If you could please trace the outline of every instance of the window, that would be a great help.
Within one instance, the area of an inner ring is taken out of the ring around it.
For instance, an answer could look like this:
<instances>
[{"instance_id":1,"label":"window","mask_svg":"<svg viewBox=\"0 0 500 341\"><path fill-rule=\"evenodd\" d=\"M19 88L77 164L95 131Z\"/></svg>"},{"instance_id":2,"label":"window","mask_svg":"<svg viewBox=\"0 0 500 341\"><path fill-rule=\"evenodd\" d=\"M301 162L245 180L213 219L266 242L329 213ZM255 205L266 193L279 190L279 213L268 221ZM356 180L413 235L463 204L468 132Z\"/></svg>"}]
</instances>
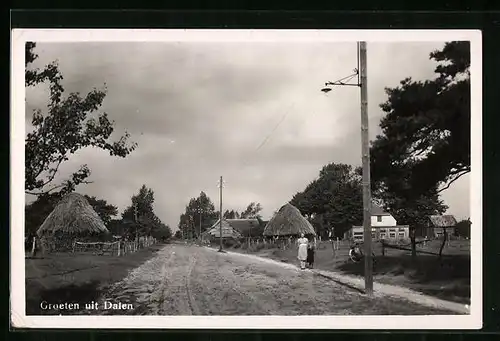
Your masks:
<instances>
[{"instance_id":1,"label":"window","mask_svg":"<svg viewBox=\"0 0 500 341\"><path fill-rule=\"evenodd\" d=\"M399 232L398 234L399 238L405 238L405 233L403 232Z\"/></svg>"},{"instance_id":2,"label":"window","mask_svg":"<svg viewBox=\"0 0 500 341\"><path fill-rule=\"evenodd\" d=\"M372 233L371 236L372 239L376 239L376 234L374 233Z\"/></svg>"},{"instance_id":3,"label":"window","mask_svg":"<svg viewBox=\"0 0 500 341\"><path fill-rule=\"evenodd\" d=\"M354 236L362 236L363 234L363 232L354 232Z\"/></svg>"},{"instance_id":4,"label":"window","mask_svg":"<svg viewBox=\"0 0 500 341\"><path fill-rule=\"evenodd\" d=\"M397 230L394 228L390 228L389 230L390 232L394 232Z\"/></svg>"},{"instance_id":5,"label":"window","mask_svg":"<svg viewBox=\"0 0 500 341\"><path fill-rule=\"evenodd\" d=\"M399 228L399 231L403 231L404 233L405 229L406 228Z\"/></svg>"},{"instance_id":6,"label":"window","mask_svg":"<svg viewBox=\"0 0 500 341\"><path fill-rule=\"evenodd\" d=\"M380 239L385 239L386 238L386 234L385 233L381 233L380 235Z\"/></svg>"},{"instance_id":7,"label":"window","mask_svg":"<svg viewBox=\"0 0 500 341\"><path fill-rule=\"evenodd\" d=\"M396 237L396 233L392 232L390 234L389 232L389 236L391 239L395 239Z\"/></svg>"},{"instance_id":8,"label":"window","mask_svg":"<svg viewBox=\"0 0 500 341\"><path fill-rule=\"evenodd\" d=\"M381 232L386 232L386 229L385 228L381 228L380 231Z\"/></svg>"},{"instance_id":9,"label":"window","mask_svg":"<svg viewBox=\"0 0 500 341\"><path fill-rule=\"evenodd\" d=\"M383 216L379 215L377 217L377 222L382 222L382 217Z\"/></svg>"}]
</instances>

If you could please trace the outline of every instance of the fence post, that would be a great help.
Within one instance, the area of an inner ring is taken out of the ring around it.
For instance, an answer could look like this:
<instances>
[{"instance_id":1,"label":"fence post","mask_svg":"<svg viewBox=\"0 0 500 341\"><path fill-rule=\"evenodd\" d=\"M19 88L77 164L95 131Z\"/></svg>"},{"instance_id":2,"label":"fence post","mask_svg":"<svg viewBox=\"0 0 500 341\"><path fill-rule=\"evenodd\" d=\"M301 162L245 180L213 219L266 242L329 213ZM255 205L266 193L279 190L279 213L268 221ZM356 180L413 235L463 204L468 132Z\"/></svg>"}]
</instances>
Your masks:
<instances>
[{"instance_id":1,"label":"fence post","mask_svg":"<svg viewBox=\"0 0 500 341\"><path fill-rule=\"evenodd\" d=\"M33 241L31 253L31 257L35 257L36 251L36 236L34 236L33 239Z\"/></svg>"},{"instance_id":2,"label":"fence post","mask_svg":"<svg viewBox=\"0 0 500 341\"><path fill-rule=\"evenodd\" d=\"M72 252L75 253L76 244L76 240L74 240L73 243L73 247Z\"/></svg>"},{"instance_id":3,"label":"fence post","mask_svg":"<svg viewBox=\"0 0 500 341\"><path fill-rule=\"evenodd\" d=\"M121 255L121 244L119 239L118 244L118 257L122 256Z\"/></svg>"}]
</instances>

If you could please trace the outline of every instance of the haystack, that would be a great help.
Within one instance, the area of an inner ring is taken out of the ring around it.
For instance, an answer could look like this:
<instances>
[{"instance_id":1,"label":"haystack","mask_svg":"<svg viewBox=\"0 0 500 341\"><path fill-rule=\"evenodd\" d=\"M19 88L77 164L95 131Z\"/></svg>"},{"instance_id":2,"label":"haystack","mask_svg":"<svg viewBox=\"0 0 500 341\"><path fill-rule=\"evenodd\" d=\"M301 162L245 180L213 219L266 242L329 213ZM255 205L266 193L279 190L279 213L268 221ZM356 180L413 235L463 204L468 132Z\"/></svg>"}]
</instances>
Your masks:
<instances>
[{"instance_id":1,"label":"haystack","mask_svg":"<svg viewBox=\"0 0 500 341\"><path fill-rule=\"evenodd\" d=\"M77 193L72 193L65 196L57 205L45 220L36 233L40 239L43 249L48 252L55 251L66 251L72 248L73 241L94 241L109 233L105 225L99 216L88 202L85 197Z\"/></svg>"},{"instance_id":2,"label":"haystack","mask_svg":"<svg viewBox=\"0 0 500 341\"><path fill-rule=\"evenodd\" d=\"M283 205L267 224L263 232L264 236L297 236L303 233L310 236L311 235L315 236L316 234L312 225L305 219L297 208L289 203Z\"/></svg>"}]
</instances>

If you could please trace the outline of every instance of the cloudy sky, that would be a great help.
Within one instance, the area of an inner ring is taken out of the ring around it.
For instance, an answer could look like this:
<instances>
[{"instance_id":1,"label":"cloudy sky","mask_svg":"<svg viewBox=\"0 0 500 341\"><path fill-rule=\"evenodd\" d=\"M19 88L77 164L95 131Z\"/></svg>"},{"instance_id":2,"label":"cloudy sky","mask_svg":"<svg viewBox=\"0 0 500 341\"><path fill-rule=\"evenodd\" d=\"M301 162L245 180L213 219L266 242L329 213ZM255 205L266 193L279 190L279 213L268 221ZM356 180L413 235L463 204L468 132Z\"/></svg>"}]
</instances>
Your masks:
<instances>
[{"instance_id":1,"label":"cloudy sky","mask_svg":"<svg viewBox=\"0 0 500 341\"><path fill-rule=\"evenodd\" d=\"M36 48L38 67L57 59L64 77L63 84L67 92L85 93L106 83L108 90L102 109L116 122L115 139L128 130L139 147L126 159L110 157L107 153L94 149L81 150L62 167L59 178L62 179L84 163L91 167L93 184L79 186L78 192L104 198L122 211L130 203L130 199L143 183L155 191L155 209L158 216L175 230L179 217L189 199L205 191L218 207L219 203L217 183L220 176L224 177L224 209L243 209L252 201L262 203L264 219L316 177L322 166L330 162L360 165L360 116L359 91L352 87L337 88L326 95L319 91L324 83L349 75L356 66L356 43L201 42L99 43L39 43ZM408 76L418 80L431 79L435 65L429 58L429 52L443 46L444 42L414 43L368 43L368 93L371 139L379 132L378 124L382 115L379 104L386 100L384 88L396 86L400 80ZM450 213L461 219L469 216L469 177L465 176L442 194ZM26 130L30 129L32 109L47 107L47 86L42 85L26 90Z\"/></svg>"}]
</instances>

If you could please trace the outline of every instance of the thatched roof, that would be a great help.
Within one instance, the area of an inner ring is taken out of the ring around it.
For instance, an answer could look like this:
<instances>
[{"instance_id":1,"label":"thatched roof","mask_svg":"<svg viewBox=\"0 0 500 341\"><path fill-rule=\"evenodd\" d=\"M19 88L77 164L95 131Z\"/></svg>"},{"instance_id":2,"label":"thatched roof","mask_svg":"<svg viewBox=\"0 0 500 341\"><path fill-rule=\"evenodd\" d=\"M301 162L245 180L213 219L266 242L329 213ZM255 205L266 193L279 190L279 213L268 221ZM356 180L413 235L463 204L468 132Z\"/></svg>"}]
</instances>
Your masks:
<instances>
[{"instance_id":1,"label":"thatched roof","mask_svg":"<svg viewBox=\"0 0 500 341\"><path fill-rule=\"evenodd\" d=\"M226 219L222 219L222 238L240 238L242 235L239 231L234 228ZM220 229L219 220L215 223L213 224L211 228L207 231L206 231L201 235L205 238L209 236L216 237L220 237Z\"/></svg>"},{"instance_id":2,"label":"thatched roof","mask_svg":"<svg viewBox=\"0 0 500 341\"><path fill-rule=\"evenodd\" d=\"M316 235L313 227L307 219L303 217L299 210L294 206L289 203L283 205L267 224L263 234L266 236L277 236L300 235L302 232L306 235Z\"/></svg>"},{"instance_id":3,"label":"thatched roof","mask_svg":"<svg viewBox=\"0 0 500 341\"><path fill-rule=\"evenodd\" d=\"M71 235L78 234L92 234L107 233L108 231L104 223L88 202L85 197L77 193L72 193L65 196L57 205L45 220L37 232L38 237L52 235L58 233Z\"/></svg>"},{"instance_id":4,"label":"thatched roof","mask_svg":"<svg viewBox=\"0 0 500 341\"><path fill-rule=\"evenodd\" d=\"M452 227L453 227L458 223L453 215L432 215L430 216L429 217L430 221L433 227L441 228Z\"/></svg>"},{"instance_id":5,"label":"thatched roof","mask_svg":"<svg viewBox=\"0 0 500 341\"><path fill-rule=\"evenodd\" d=\"M243 235L247 235L251 233L251 231L257 230L260 226L260 223L258 219L254 218L250 218L248 219L225 219L231 226L232 227Z\"/></svg>"}]
</instances>

